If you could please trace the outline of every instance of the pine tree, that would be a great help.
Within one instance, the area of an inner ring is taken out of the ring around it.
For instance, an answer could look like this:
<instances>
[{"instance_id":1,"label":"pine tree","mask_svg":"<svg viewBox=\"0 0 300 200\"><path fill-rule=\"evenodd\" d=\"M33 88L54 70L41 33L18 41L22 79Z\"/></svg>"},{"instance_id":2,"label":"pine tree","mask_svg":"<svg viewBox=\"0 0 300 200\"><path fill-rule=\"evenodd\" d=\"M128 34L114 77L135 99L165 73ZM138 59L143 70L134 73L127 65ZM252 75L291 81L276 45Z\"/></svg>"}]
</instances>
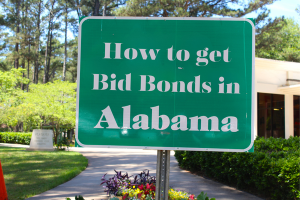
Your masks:
<instances>
[{"instance_id":1,"label":"pine tree","mask_svg":"<svg viewBox=\"0 0 300 200\"><path fill-rule=\"evenodd\" d=\"M37 5L37 9L36 7L37 13L36 11L35 19L37 19L36 23L35 38L35 55L34 66L33 77L32 82L37 84L38 82L40 66L40 45L41 27L41 16L43 9L43 7L42 0L38 0Z\"/></svg>"},{"instance_id":2,"label":"pine tree","mask_svg":"<svg viewBox=\"0 0 300 200\"><path fill-rule=\"evenodd\" d=\"M44 68L43 83L47 83L49 80L49 69L51 58L51 49L53 36L53 32L54 30L59 28L60 27L59 23L56 23L61 15L62 15L63 11L61 11L61 8L58 1L56 0L48 0L45 6L47 12L47 16L46 18L48 21L48 25L46 37L45 52L44 64Z\"/></svg>"},{"instance_id":3,"label":"pine tree","mask_svg":"<svg viewBox=\"0 0 300 200\"><path fill-rule=\"evenodd\" d=\"M68 56L67 51L68 43L67 38L68 28L68 24L70 23L74 25L75 25L74 22L77 21L74 17L70 16L69 13L76 10L75 4L74 1L68 0L61 0L60 2L61 10L63 10L62 15L64 23L64 35L65 39L64 46L64 56L63 71L63 75L62 80L64 81L66 80L67 62Z\"/></svg>"},{"instance_id":4,"label":"pine tree","mask_svg":"<svg viewBox=\"0 0 300 200\"><path fill-rule=\"evenodd\" d=\"M249 1L239 0L177 0L128 0L125 6L117 8L114 12L115 15L120 16L146 16L169 17L211 17L217 15L223 17L242 17L252 12L261 10L259 17L259 20L264 19L268 11L266 5L271 4L277 0L251 0Z\"/></svg>"},{"instance_id":5,"label":"pine tree","mask_svg":"<svg viewBox=\"0 0 300 200\"><path fill-rule=\"evenodd\" d=\"M109 16L113 15L112 12L114 9L121 5L124 5L126 1L127 0L80 0L76 0L76 2L75 6L77 7L77 11L78 17L85 16Z\"/></svg>"}]
</instances>

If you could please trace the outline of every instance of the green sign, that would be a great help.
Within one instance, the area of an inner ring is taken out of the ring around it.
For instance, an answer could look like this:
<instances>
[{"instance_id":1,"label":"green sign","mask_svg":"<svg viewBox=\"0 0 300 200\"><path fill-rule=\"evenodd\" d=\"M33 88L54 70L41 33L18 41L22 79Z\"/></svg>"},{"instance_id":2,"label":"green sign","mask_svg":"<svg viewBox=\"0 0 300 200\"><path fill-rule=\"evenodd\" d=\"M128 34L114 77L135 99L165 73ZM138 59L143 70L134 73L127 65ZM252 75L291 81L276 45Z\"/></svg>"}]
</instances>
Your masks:
<instances>
[{"instance_id":1,"label":"green sign","mask_svg":"<svg viewBox=\"0 0 300 200\"><path fill-rule=\"evenodd\" d=\"M254 136L254 82L255 34L254 25L250 19L225 18L223 19L211 18L149 18L86 17L80 21L78 43L78 72L76 138L78 144L84 147L109 147L172 150L215 151L231 151L235 152L252 151Z\"/></svg>"}]
</instances>

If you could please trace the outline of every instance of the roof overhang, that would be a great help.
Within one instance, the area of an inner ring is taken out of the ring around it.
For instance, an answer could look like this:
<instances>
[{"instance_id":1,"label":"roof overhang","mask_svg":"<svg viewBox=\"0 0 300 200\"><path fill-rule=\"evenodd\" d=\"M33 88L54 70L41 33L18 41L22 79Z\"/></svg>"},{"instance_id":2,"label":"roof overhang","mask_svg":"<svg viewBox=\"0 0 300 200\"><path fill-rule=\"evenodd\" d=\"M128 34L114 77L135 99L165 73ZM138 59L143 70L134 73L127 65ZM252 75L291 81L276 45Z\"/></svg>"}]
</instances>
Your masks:
<instances>
[{"instance_id":1,"label":"roof overhang","mask_svg":"<svg viewBox=\"0 0 300 200\"><path fill-rule=\"evenodd\" d=\"M300 84L296 84L298 85L283 86L278 88L278 90L279 90L284 93L287 94L300 95Z\"/></svg>"},{"instance_id":2,"label":"roof overhang","mask_svg":"<svg viewBox=\"0 0 300 200\"><path fill-rule=\"evenodd\" d=\"M255 67L258 68L262 68L274 70L287 71L300 72L300 63L296 62L281 61L269 59L259 58L256 57L255 60Z\"/></svg>"}]
</instances>

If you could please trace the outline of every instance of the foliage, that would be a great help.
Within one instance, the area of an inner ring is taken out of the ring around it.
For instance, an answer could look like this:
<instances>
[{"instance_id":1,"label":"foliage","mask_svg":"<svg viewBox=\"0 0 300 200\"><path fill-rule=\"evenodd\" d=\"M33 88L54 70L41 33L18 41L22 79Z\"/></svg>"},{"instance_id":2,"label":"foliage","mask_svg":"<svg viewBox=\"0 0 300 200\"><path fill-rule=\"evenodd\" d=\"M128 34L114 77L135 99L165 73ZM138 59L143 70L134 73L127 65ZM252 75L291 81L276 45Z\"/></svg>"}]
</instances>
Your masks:
<instances>
[{"instance_id":1,"label":"foliage","mask_svg":"<svg viewBox=\"0 0 300 200\"><path fill-rule=\"evenodd\" d=\"M5 72L0 71L0 105L4 106L4 104L8 104L11 99L12 102L11 98L16 97L20 94L21 90L16 88L17 85L23 83L28 83L28 79L27 79L21 76L24 71L24 69L12 69L9 71L3 71Z\"/></svg>"},{"instance_id":2,"label":"foliage","mask_svg":"<svg viewBox=\"0 0 300 200\"><path fill-rule=\"evenodd\" d=\"M260 15L267 13L266 5L271 4L275 1L273 0L268 0L250 1L246 2L242 1L231 1L231 5L225 0L182 0L168 1L170 0L152 1L128 0L125 6L119 7L115 10L114 14L118 16L148 16L171 17L210 17L214 15L223 16L237 17L241 17L245 15L254 11L261 11Z\"/></svg>"},{"instance_id":3,"label":"foliage","mask_svg":"<svg viewBox=\"0 0 300 200\"><path fill-rule=\"evenodd\" d=\"M107 180L105 178L106 174L102 177L101 181L102 181L100 185L104 184L105 183L107 185L103 186L105 189L104 191L108 193L106 194L112 194L116 195L118 193L119 187L130 184L131 182L129 178L128 173L122 175L122 171L118 172L115 170L113 170L117 173L115 175Z\"/></svg>"},{"instance_id":4,"label":"foliage","mask_svg":"<svg viewBox=\"0 0 300 200\"><path fill-rule=\"evenodd\" d=\"M0 147L0 155L3 172L9 199L26 199L51 189L73 178L86 168L88 160L79 153L75 152L67 151L27 151L23 148L18 148Z\"/></svg>"},{"instance_id":5,"label":"foliage","mask_svg":"<svg viewBox=\"0 0 300 200\"><path fill-rule=\"evenodd\" d=\"M80 194L79 196L75 196L75 200L84 200L84 199Z\"/></svg>"},{"instance_id":6,"label":"foliage","mask_svg":"<svg viewBox=\"0 0 300 200\"><path fill-rule=\"evenodd\" d=\"M203 191L197 196L197 200L215 200L215 198L209 198L207 195L207 193L204 193Z\"/></svg>"},{"instance_id":7,"label":"foliage","mask_svg":"<svg viewBox=\"0 0 300 200\"><path fill-rule=\"evenodd\" d=\"M95 0L92 1L88 0L73 1L65 0L51 0L47 1L35 0L25 0L21 1L11 0L0 1L1 12L0 17L0 56L3 56L4 61L0 63L0 69L7 70L11 68L23 68L27 71L24 75L34 83L46 83L53 80L62 79L66 74L66 80L74 82L76 81L75 71L77 59L73 56L72 52L77 46L77 42L73 39L67 39L70 30L75 38L78 32L78 25L79 17L94 15L112 15L111 12L114 8L124 4L126 0L107 0L103 1ZM66 40L61 40L64 35Z\"/></svg>"},{"instance_id":8,"label":"foliage","mask_svg":"<svg viewBox=\"0 0 300 200\"><path fill-rule=\"evenodd\" d=\"M39 127L41 128L45 125L49 125L52 127L54 134L54 141L57 142L57 137L60 132L60 129L63 124L65 127L72 128L75 126L76 100L76 84L67 82L59 81L55 81L52 83L50 82L46 84L38 84L32 85L30 92L23 94L23 102L15 109L19 111L16 115L19 119L23 121L24 128L28 130L32 129L34 127Z\"/></svg>"},{"instance_id":9,"label":"foliage","mask_svg":"<svg viewBox=\"0 0 300 200\"><path fill-rule=\"evenodd\" d=\"M4 72L0 71L0 124L4 123L10 127L10 128L17 125L22 121L22 117L20 114L28 111L25 107L24 110L19 110L18 107L22 103L23 97L24 92L19 88L17 86L21 84L25 84L28 83L28 79L24 78L21 74L25 71L22 69L11 69L10 71L6 71Z\"/></svg>"},{"instance_id":10,"label":"foliage","mask_svg":"<svg viewBox=\"0 0 300 200\"><path fill-rule=\"evenodd\" d=\"M33 111L33 115L40 118L41 123L41 127L44 125L49 124L53 126L53 129L55 142L57 141L57 137L60 132L60 125L67 125L71 128L75 127L76 99L76 84L67 82L59 81L54 81L53 83L41 84L32 85L30 92L25 95L24 105L34 105L32 109Z\"/></svg>"},{"instance_id":11,"label":"foliage","mask_svg":"<svg viewBox=\"0 0 300 200\"><path fill-rule=\"evenodd\" d=\"M9 128L22 126L24 131L30 131L35 128L41 128L46 125L52 127L55 135L55 143L57 140L57 136L60 132L61 127L72 129L75 125L76 101L76 84L65 81L59 81L59 80L45 84L36 84L32 85L29 92L25 92L16 86L22 83L27 83L28 79L22 77L22 72L25 70L19 69L12 69L11 71L3 72L0 71L0 124L6 124ZM21 131L19 128L14 131Z\"/></svg>"},{"instance_id":12,"label":"foliage","mask_svg":"<svg viewBox=\"0 0 300 200\"><path fill-rule=\"evenodd\" d=\"M29 145L31 139L32 133L27 133L11 132L0 132L0 142L3 143L9 143L24 144Z\"/></svg>"},{"instance_id":13,"label":"foliage","mask_svg":"<svg viewBox=\"0 0 300 200\"><path fill-rule=\"evenodd\" d=\"M125 0L111 0L101 1L97 0L95 1L85 0L81 0L78 6L79 9L80 7L80 10L78 10L78 16L111 16L112 14L112 10L117 7L120 6L125 5L123 4L127 1Z\"/></svg>"},{"instance_id":14,"label":"foliage","mask_svg":"<svg viewBox=\"0 0 300 200\"><path fill-rule=\"evenodd\" d=\"M9 71L4 72L0 71L0 124L4 123L9 126L16 126L18 122L16 115L19 111L15 109L21 103L23 91L16 87L20 84L24 84L28 83L28 79L22 77L22 73L25 70L21 69L12 69Z\"/></svg>"},{"instance_id":15,"label":"foliage","mask_svg":"<svg viewBox=\"0 0 300 200\"><path fill-rule=\"evenodd\" d=\"M148 184L156 183L156 178L155 176L151 176L149 173L149 170L145 170L143 171L139 174L135 175L132 183L134 184L138 184L138 185L142 184L146 185L144 184L150 183Z\"/></svg>"},{"instance_id":16,"label":"foliage","mask_svg":"<svg viewBox=\"0 0 300 200\"><path fill-rule=\"evenodd\" d=\"M76 194L75 199L76 200L85 200L81 195L77 196ZM67 198L64 200L71 200L71 198Z\"/></svg>"},{"instance_id":17,"label":"foliage","mask_svg":"<svg viewBox=\"0 0 300 200\"><path fill-rule=\"evenodd\" d=\"M275 20L271 20L265 25L257 30L258 34L256 36L256 56L263 58L267 58L271 59L289 61L300 62L300 25L292 19L276 18Z\"/></svg>"},{"instance_id":18,"label":"foliage","mask_svg":"<svg viewBox=\"0 0 300 200\"><path fill-rule=\"evenodd\" d=\"M300 172L300 137L290 137L289 139L277 138L268 138L270 139L258 138L255 141L255 153L211 152L176 151L175 156L179 163L180 167L194 171L200 171L206 175L214 178L220 181L236 185L239 188L247 188L249 189L256 188L261 194L266 195L274 199L295 199L300 198L299 182Z\"/></svg>"},{"instance_id":19,"label":"foliage","mask_svg":"<svg viewBox=\"0 0 300 200\"><path fill-rule=\"evenodd\" d=\"M70 145L70 143L68 139L69 138L63 137L59 139L56 145L57 149L59 149L64 150L63 146L67 146L67 149Z\"/></svg>"}]
</instances>

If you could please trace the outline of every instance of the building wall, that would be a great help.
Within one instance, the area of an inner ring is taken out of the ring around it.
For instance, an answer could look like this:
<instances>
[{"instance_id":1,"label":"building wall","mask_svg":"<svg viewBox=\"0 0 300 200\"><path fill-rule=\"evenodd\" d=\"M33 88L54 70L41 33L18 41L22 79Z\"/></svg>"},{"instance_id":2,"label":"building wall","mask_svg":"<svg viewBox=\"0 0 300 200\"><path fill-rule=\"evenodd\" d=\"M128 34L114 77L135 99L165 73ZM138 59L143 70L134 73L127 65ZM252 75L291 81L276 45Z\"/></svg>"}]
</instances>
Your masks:
<instances>
[{"instance_id":1,"label":"building wall","mask_svg":"<svg viewBox=\"0 0 300 200\"><path fill-rule=\"evenodd\" d=\"M274 67L272 67L272 61L265 59L258 59L259 63L255 69L255 86L256 94L255 99L257 102L257 93L285 94L285 138L288 138L294 134L293 117L293 94L289 93L285 90L283 90L279 87L290 85L300 84L299 82L287 81L287 79L300 79L300 67L295 69L295 63L291 63L293 66L292 70L289 70L289 67L284 68L284 64L288 65L290 63L288 62L273 61ZM257 136L257 103L256 101L255 112L255 117L254 121L255 127L255 136ZM263 62L264 60L268 60L264 66ZM300 89L298 94L294 95L300 95ZM282 66L278 66L278 62L280 65Z\"/></svg>"}]
</instances>

